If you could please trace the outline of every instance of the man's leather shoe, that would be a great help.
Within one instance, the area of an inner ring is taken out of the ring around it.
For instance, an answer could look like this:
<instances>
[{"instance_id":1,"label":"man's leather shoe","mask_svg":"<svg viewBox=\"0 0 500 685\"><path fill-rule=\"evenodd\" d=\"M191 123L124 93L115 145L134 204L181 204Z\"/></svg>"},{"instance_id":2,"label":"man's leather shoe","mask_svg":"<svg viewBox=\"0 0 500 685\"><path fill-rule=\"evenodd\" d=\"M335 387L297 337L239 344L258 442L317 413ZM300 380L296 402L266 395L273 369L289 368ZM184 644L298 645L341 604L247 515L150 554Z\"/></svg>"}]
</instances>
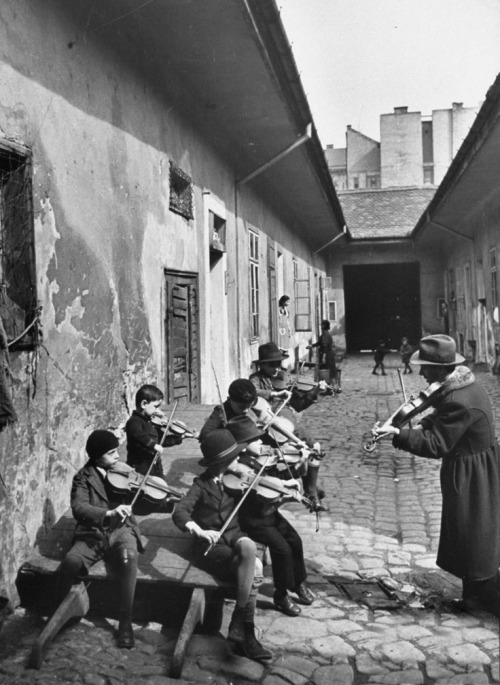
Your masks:
<instances>
[{"instance_id":1,"label":"man's leather shoe","mask_svg":"<svg viewBox=\"0 0 500 685\"><path fill-rule=\"evenodd\" d=\"M300 608L287 594L283 597L274 597L274 606L288 616L293 617L297 617L301 612Z\"/></svg>"},{"instance_id":2,"label":"man's leather shoe","mask_svg":"<svg viewBox=\"0 0 500 685\"><path fill-rule=\"evenodd\" d=\"M119 648L125 648L129 649L134 647L135 641L132 625L130 620L123 620L119 622L117 643Z\"/></svg>"},{"instance_id":3,"label":"man's leather shoe","mask_svg":"<svg viewBox=\"0 0 500 685\"><path fill-rule=\"evenodd\" d=\"M295 590L295 594L297 595L299 603L305 605L311 605L317 597L308 586L303 581Z\"/></svg>"}]
</instances>

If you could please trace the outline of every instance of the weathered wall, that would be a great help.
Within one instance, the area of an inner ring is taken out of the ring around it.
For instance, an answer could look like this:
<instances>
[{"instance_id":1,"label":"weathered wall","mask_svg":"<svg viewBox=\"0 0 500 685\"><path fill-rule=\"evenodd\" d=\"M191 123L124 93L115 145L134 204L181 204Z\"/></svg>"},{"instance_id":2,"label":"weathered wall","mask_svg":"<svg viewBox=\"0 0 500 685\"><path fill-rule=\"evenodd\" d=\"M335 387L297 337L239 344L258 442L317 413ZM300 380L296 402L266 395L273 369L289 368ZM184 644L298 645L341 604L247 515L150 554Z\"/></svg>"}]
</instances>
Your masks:
<instances>
[{"instance_id":1,"label":"weathered wall","mask_svg":"<svg viewBox=\"0 0 500 685\"><path fill-rule=\"evenodd\" d=\"M42 526L48 526L67 508L71 478L85 460L84 443L89 430L126 420L136 389L145 381L163 386L164 334L164 269L173 269L199 274L200 294L210 292L204 193L209 192L226 206L228 223L227 292L217 293L220 318L210 314L210 306L200 307L201 345L214 338L206 330L213 325L221 340L228 338L225 383L245 371L256 354L248 339L248 248L245 242L246 220L285 245L285 258L312 259L302 239L291 240L284 220L250 189L243 189L237 218L233 171L214 149L201 121L195 130L183 117L165 92L131 66L95 33L85 35L85 16L80 20L61 4L11 0L0 6L0 134L33 150L33 199L38 297L42 306L43 344L33 353L13 353L13 397L20 421L0 436L0 470L9 492L0 491L0 591L13 595L15 576ZM194 178L194 220L189 222L168 210L170 159ZM216 395L210 363L212 350L202 349L202 401L215 401ZM262 292L262 338L266 338L266 295ZM288 270L284 287L291 287Z\"/></svg>"}]
</instances>

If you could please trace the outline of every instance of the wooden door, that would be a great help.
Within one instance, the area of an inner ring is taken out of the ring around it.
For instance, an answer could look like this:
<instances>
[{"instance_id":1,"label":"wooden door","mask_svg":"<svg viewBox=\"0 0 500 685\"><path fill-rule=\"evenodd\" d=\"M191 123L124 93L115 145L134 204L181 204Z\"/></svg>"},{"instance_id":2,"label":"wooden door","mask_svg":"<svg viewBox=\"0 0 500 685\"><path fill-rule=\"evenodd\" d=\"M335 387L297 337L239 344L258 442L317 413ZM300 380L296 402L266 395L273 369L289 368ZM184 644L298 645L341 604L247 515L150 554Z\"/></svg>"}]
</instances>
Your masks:
<instances>
[{"instance_id":1,"label":"wooden door","mask_svg":"<svg viewBox=\"0 0 500 685\"><path fill-rule=\"evenodd\" d=\"M198 333L199 319L199 305L197 275L179 272L166 272L166 313L165 320L166 354L165 394L168 404L178 399L180 403L199 402L199 337Z\"/></svg>"}]
</instances>

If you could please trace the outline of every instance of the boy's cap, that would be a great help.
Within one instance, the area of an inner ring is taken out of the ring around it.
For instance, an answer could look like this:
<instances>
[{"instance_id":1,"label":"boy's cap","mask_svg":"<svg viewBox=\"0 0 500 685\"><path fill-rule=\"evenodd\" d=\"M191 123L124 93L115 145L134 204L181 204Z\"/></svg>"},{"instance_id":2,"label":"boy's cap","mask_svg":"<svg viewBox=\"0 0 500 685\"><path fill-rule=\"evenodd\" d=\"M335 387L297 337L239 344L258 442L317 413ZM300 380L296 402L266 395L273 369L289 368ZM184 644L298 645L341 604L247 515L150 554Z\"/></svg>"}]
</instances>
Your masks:
<instances>
[{"instance_id":1,"label":"boy's cap","mask_svg":"<svg viewBox=\"0 0 500 685\"><path fill-rule=\"evenodd\" d=\"M203 454L203 459L199 460L199 465L206 467L214 466L229 465L246 446L246 444L238 444L229 430L223 429L216 429L207 435L205 439L201 442L200 447Z\"/></svg>"},{"instance_id":2,"label":"boy's cap","mask_svg":"<svg viewBox=\"0 0 500 685\"><path fill-rule=\"evenodd\" d=\"M257 391L251 380L240 378L231 383L228 389L228 395L233 401L241 403L254 403L257 398Z\"/></svg>"},{"instance_id":3,"label":"boy's cap","mask_svg":"<svg viewBox=\"0 0 500 685\"><path fill-rule=\"evenodd\" d=\"M95 430L88 437L86 445L86 449L89 459L93 461L97 460L103 455L119 446L119 441L115 434L107 430Z\"/></svg>"}]
</instances>

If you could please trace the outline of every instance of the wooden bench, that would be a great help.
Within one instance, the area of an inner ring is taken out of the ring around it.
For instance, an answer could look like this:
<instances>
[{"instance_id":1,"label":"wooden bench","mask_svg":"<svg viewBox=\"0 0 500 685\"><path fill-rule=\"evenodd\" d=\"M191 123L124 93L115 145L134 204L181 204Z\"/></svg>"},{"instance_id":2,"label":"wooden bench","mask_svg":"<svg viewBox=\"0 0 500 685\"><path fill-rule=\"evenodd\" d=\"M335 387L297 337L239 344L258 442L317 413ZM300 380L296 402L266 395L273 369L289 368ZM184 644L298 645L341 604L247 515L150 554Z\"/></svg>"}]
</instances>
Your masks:
<instances>
[{"instance_id":1,"label":"wooden bench","mask_svg":"<svg viewBox=\"0 0 500 685\"><path fill-rule=\"evenodd\" d=\"M169 675L176 678L180 676L188 643L196 627L212 632L220 629L224 597L234 596L234 585L217 579L195 564L200 551L194 539L176 528L168 514L154 514L138 518L146 549L145 553L140 555L133 616L133 620L175 624L179 630ZM117 604L108 569L102 561L94 565L85 583L75 587L59 607L55 606L57 571L60 562L71 546L75 522L69 510L38 542L35 552L20 568L16 582L22 607L52 616L34 645L31 654L29 667L40 668L46 648L69 619L90 615L117 618Z\"/></svg>"}]
</instances>

